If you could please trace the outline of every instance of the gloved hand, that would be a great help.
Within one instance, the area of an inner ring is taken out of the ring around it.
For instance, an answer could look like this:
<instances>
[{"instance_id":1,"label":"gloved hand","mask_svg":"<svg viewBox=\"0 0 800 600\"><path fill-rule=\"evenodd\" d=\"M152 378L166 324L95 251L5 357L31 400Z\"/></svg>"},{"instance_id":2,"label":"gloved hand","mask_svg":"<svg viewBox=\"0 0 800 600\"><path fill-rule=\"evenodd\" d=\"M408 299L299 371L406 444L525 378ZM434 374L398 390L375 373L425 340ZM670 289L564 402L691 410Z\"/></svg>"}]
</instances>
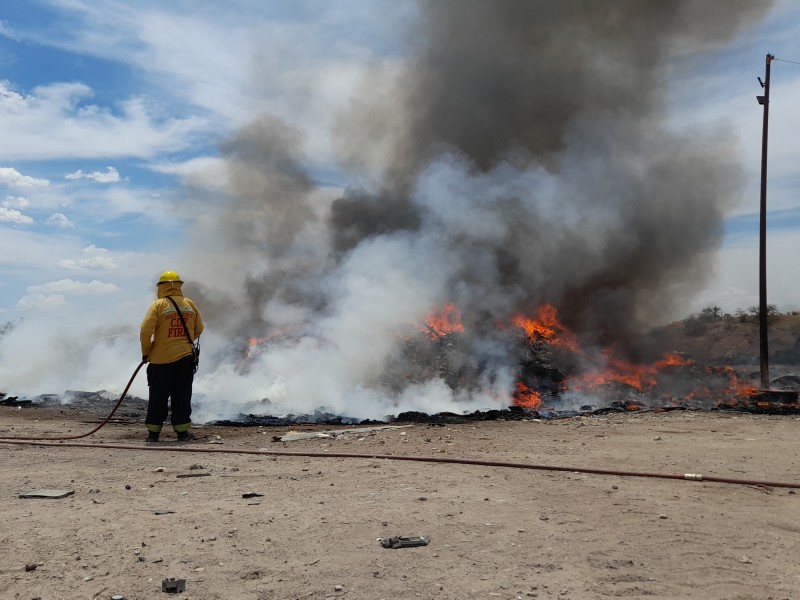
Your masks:
<instances>
[{"instance_id":1,"label":"gloved hand","mask_svg":"<svg viewBox=\"0 0 800 600\"><path fill-rule=\"evenodd\" d=\"M148 357L147 355L143 355L142 357L142 361L143 363L147 363L148 361Z\"/></svg>"}]
</instances>

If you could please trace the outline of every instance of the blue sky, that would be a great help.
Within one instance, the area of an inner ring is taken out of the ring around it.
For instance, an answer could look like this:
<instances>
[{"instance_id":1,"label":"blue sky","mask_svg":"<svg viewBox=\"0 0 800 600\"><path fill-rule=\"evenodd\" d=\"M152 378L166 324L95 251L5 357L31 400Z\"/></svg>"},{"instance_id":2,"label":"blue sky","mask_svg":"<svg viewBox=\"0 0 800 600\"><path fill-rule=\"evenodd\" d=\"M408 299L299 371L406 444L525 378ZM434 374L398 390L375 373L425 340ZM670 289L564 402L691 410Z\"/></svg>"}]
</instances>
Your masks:
<instances>
[{"instance_id":1,"label":"blue sky","mask_svg":"<svg viewBox=\"0 0 800 600\"><path fill-rule=\"evenodd\" d=\"M754 97L763 93L756 77L765 78L765 55L771 52L776 58L771 67L771 97L769 117L768 174L768 301L787 311L800 309L800 295L796 279L794 257L800 249L800 240L797 235L800 224L800 178L796 140L800 125L800 114L796 109L800 91L800 44L800 6L793 2L779 2L756 29L745 31L725 49L693 61L688 70L688 78L676 80L671 99L676 120L683 125L691 123L699 127L715 121L724 122L735 134L739 141L742 167L747 177L742 201L731 210L725 222L725 241L716 257L717 275L698 296L687 303L687 311L696 311L700 306L718 305L729 311L758 304L758 240L763 110Z\"/></svg>"},{"instance_id":2,"label":"blue sky","mask_svg":"<svg viewBox=\"0 0 800 600\"><path fill-rule=\"evenodd\" d=\"M331 109L347 101L347 86L376 54L391 56L396 50L393 29L411 9L383 7L377 15L368 3L272 2L231 2L222 6L212 2L143 2L136 5L109 1L43 1L5 4L0 13L0 223L7 249L0 265L0 318L19 319L29 310L57 309L87 295L149 292L154 277L165 268L192 269L180 256L184 224L179 213L164 219L193 161L216 158L218 142L259 113L270 111L294 123L307 123L314 171L324 183L340 185L339 171L331 162L322 127L329 127ZM275 83L264 90L250 83L259 75ZM259 49L263 38L272 39L267 49ZM308 99L312 86L320 94L316 99Z\"/></svg>"},{"instance_id":3,"label":"blue sky","mask_svg":"<svg viewBox=\"0 0 800 600\"><path fill-rule=\"evenodd\" d=\"M378 70L388 78L402 69L404 27L415 15L414 3L382 1L262 0L209 1L30 0L4 3L0 11L0 236L0 322L32 321L44 315L46 326L78 322L87 314L107 314L127 336L136 330L151 297L158 273L169 268L208 285L217 280L212 255L225 247L218 239L203 240L206 257L187 252L187 214L196 222L204 208L187 200L186 187L201 184L209 196L224 197L218 147L235 131L261 114L273 114L302 132L308 170L322 188L334 190L354 183L334 158L335 118L358 93L366 74ZM746 31L721 51L677 57L668 99L675 128L698 128L722 124L738 138L745 179L744 202L732 208L725 223L726 239L715 257L716 276L682 307L684 316L712 303L730 311L757 303L758 195L762 112L756 101L767 51L784 61L773 63L770 144L770 301L783 310L800 309L795 261L800 251L800 177L796 139L800 130L800 63L800 45L800 3L782 0L758 27Z\"/></svg>"}]
</instances>

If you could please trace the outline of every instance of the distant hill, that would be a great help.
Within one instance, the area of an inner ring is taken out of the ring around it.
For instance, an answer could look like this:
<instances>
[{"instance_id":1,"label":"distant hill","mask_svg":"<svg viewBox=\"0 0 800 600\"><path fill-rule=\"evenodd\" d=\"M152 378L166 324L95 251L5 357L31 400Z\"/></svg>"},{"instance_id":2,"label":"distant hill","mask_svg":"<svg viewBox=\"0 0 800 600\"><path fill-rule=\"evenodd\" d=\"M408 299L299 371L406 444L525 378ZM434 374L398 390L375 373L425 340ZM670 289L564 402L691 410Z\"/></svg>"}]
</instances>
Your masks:
<instances>
[{"instance_id":1,"label":"distant hill","mask_svg":"<svg viewBox=\"0 0 800 600\"><path fill-rule=\"evenodd\" d=\"M759 346L760 342L759 326L757 317L751 314L717 316L708 314L701 314L682 321L677 321L652 332L654 339L660 347L677 352L697 360L713 364L743 365L747 364L754 365L760 362ZM783 365L800 365L800 314L776 314L769 317L768 333L770 364Z\"/></svg>"}]
</instances>

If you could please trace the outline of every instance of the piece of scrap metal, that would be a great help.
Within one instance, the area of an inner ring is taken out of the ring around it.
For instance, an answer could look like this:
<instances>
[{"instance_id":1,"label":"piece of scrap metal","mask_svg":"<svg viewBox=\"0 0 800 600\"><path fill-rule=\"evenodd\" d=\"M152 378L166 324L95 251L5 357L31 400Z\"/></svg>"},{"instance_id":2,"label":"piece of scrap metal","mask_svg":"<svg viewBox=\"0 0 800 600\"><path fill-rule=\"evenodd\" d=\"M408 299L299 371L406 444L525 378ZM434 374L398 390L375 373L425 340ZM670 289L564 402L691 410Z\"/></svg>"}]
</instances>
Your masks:
<instances>
[{"instance_id":1,"label":"piece of scrap metal","mask_svg":"<svg viewBox=\"0 0 800 600\"><path fill-rule=\"evenodd\" d=\"M176 478L182 478L199 477L210 476L210 473L185 473L183 474L178 474L177 473Z\"/></svg>"},{"instance_id":2,"label":"piece of scrap metal","mask_svg":"<svg viewBox=\"0 0 800 600\"><path fill-rule=\"evenodd\" d=\"M177 594L185 591L186 581L185 579L165 578L162 582L162 592Z\"/></svg>"},{"instance_id":3,"label":"piece of scrap metal","mask_svg":"<svg viewBox=\"0 0 800 600\"><path fill-rule=\"evenodd\" d=\"M416 536L412 537L396 536L398 537L387 538L383 538L379 541L384 548L389 548L393 549L413 547L424 546L428 545L430 541L430 536Z\"/></svg>"},{"instance_id":4,"label":"piece of scrap metal","mask_svg":"<svg viewBox=\"0 0 800 600\"><path fill-rule=\"evenodd\" d=\"M19 494L19 498L62 498L75 494L74 490L44 489L36 490Z\"/></svg>"},{"instance_id":5,"label":"piece of scrap metal","mask_svg":"<svg viewBox=\"0 0 800 600\"><path fill-rule=\"evenodd\" d=\"M34 402L31 400L19 400L18 397L5 397L0 400L0 406L13 406L28 405Z\"/></svg>"},{"instance_id":6,"label":"piece of scrap metal","mask_svg":"<svg viewBox=\"0 0 800 600\"><path fill-rule=\"evenodd\" d=\"M316 432L293 432L280 436L273 436L272 441L281 441L286 442L319 438L324 438L335 437L347 434L360 434L384 430L400 429L404 428L413 427L413 425L388 425L383 426L360 428L354 428L322 431Z\"/></svg>"}]
</instances>

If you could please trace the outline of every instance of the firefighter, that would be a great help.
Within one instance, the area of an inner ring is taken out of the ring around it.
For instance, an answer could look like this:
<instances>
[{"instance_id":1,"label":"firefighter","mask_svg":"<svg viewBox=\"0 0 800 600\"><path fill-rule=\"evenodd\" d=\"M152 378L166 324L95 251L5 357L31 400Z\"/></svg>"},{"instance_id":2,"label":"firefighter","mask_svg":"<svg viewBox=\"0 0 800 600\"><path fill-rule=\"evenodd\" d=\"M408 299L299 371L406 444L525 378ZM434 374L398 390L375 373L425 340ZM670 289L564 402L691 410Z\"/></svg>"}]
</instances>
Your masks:
<instances>
[{"instance_id":1,"label":"firefighter","mask_svg":"<svg viewBox=\"0 0 800 600\"><path fill-rule=\"evenodd\" d=\"M147 442L158 442L163 425L167 417L169 403L171 410L171 423L179 442L192 439L189 430L191 426L191 402L193 378L196 367L195 351L199 354L199 347L195 349L195 344L204 327L198 307L192 300L183 296L181 287L183 282L175 271L164 271L157 282L157 298L151 305L141 325L140 336L143 363L148 361L147 376L149 391L148 409L145 423L148 431ZM179 316L175 304L181 312Z\"/></svg>"}]
</instances>

